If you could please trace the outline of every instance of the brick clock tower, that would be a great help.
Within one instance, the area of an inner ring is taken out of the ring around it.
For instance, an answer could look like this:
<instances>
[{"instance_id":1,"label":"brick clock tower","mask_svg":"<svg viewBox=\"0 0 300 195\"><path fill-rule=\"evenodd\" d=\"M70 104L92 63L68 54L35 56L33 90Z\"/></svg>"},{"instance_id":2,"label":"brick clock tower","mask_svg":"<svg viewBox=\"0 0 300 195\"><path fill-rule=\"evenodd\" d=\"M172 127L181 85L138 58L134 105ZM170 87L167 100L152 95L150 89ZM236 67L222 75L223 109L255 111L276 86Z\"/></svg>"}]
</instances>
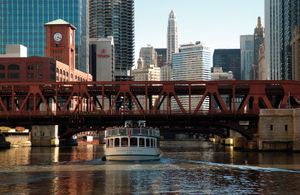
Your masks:
<instances>
[{"instance_id":1,"label":"brick clock tower","mask_svg":"<svg viewBox=\"0 0 300 195\"><path fill-rule=\"evenodd\" d=\"M73 71L75 67L75 27L69 23L61 19L59 19L45 24L46 36L46 42L45 55L46 57L50 57L67 65L71 68L69 69Z\"/></svg>"}]
</instances>

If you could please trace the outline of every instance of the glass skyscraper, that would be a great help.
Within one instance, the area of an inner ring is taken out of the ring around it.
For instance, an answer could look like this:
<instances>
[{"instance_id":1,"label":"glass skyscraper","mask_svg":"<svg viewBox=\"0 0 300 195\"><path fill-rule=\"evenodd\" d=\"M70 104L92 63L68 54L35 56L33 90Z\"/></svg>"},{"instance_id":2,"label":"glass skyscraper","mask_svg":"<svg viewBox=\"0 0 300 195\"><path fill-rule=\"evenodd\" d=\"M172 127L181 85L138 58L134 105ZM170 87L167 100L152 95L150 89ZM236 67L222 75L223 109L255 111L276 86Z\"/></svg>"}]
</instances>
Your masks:
<instances>
[{"instance_id":1,"label":"glass skyscraper","mask_svg":"<svg viewBox=\"0 0 300 195\"><path fill-rule=\"evenodd\" d=\"M241 35L240 38L240 42L241 60L241 80L251 80L252 70L252 66L254 62L254 35Z\"/></svg>"},{"instance_id":2,"label":"glass skyscraper","mask_svg":"<svg viewBox=\"0 0 300 195\"><path fill-rule=\"evenodd\" d=\"M89 33L90 38L106 38L104 37L112 36L114 40L115 52L115 75L117 80L127 76L127 71L130 70L134 63L134 0L89 0L89 10L90 18L89 22L90 34Z\"/></svg>"},{"instance_id":3,"label":"glass skyscraper","mask_svg":"<svg viewBox=\"0 0 300 195\"><path fill-rule=\"evenodd\" d=\"M293 76L292 55L292 49L291 44L292 38L292 34L295 27L300 25L300 0L265 0L265 22L266 26L265 30L266 58L266 64L269 65L269 78L272 80L291 80Z\"/></svg>"},{"instance_id":4,"label":"glass skyscraper","mask_svg":"<svg viewBox=\"0 0 300 195\"><path fill-rule=\"evenodd\" d=\"M45 44L45 31L44 24L46 23L60 18L70 23L76 27L76 65L78 69L87 72L88 70L88 19L88 1L86 0L0 0L0 53L5 53L5 45L10 44L21 44L27 47L29 56L44 56Z\"/></svg>"},{"instance_id":5,"label":"glass skyscraper","mask_svg":"<svg viewBox=\"0 0 300 195\"><path fill-rule=\"evenodd\" d=\"M241 56L240 49L215 49L213 55L213 67L222 67L222 69L225 73L226 72L232 71L233 73L234 79L239 80L241 79Z\"/></svg>"}]
</instances>

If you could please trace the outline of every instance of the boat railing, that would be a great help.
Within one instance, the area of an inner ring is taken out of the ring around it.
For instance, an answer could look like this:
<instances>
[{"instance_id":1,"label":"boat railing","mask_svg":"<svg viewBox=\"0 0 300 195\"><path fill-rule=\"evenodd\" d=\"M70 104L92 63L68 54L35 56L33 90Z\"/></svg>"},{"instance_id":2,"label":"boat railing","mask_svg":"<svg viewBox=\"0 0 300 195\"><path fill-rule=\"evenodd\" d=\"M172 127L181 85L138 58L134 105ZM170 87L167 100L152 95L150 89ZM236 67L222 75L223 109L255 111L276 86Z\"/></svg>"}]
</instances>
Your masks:
<instances>
[{"instance_id":1,"label":"boat railing","mask_svg":"<svg viewBox=\"0 0 300 195\"><path fill-rule=\"evenodd\" d=\"M106 137L119 136L143 136L154 137L159 138L160 137L160 133L158 129L156 128L123 128L117 127L119 128L112 128L107 130L106 133Z\"/></svg>"}]
</instances>

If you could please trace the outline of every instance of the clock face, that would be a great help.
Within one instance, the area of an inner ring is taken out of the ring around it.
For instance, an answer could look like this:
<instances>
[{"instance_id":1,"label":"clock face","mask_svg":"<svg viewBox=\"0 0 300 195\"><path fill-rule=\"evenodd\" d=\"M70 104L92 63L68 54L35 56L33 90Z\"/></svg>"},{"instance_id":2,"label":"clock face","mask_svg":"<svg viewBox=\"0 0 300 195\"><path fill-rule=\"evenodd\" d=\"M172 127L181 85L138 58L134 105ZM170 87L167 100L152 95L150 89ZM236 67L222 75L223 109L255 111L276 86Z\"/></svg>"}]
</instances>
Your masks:
<instances>
[{"instance_id":1,"label":"clock face","mask_svg":"<svg viewBox=\"0 0 300 195\"><path fill-rule=\"evenodd\" d=\"M59 42L60 41L62 40L62 34L60 33L55 33L53 37L55 41Z\"/></svg>"}]
</instances>

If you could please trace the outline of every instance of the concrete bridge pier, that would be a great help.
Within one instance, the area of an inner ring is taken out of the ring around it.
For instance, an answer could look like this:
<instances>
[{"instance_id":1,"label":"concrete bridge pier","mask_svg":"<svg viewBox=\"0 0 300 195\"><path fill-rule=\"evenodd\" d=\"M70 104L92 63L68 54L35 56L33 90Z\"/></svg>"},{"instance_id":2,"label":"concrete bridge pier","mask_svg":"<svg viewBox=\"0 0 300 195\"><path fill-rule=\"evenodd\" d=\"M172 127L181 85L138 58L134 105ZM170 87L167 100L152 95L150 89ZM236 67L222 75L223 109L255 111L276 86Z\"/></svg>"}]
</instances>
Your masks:
<instances>
[{"instance_id":1,"label":"concrete bridge pier","mask_svg":"<svg viewBox=\"0 0 300 195\"><path fill-rule=\"evenodd\" d=\"M31 131L31 138L32 146L39 146L46 147L59 146L59 142L58 131L59 126L57 125L33 125Z\"/></svg>"}]
</instances>

